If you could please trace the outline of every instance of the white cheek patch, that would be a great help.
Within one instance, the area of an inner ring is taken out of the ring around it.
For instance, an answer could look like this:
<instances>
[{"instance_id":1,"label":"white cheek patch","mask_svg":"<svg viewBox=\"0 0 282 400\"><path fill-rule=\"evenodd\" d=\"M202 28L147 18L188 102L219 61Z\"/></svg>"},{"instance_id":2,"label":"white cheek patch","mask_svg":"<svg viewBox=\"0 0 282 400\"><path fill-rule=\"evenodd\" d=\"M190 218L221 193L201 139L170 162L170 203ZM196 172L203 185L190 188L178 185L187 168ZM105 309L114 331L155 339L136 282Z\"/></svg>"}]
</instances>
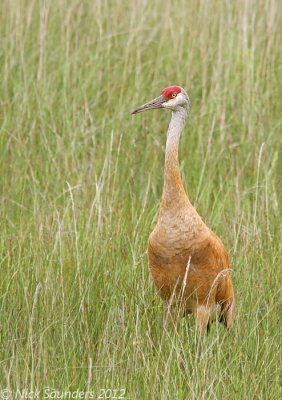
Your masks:
<instances>
[{"instance_id":1,"label":"white cheek patch","mask_svg":"<svg viewBox=\"0 0 282 400\"><path fill-rule=\"evenodd\" d=\"M177 98L177 102L178 104L182 104L186 102L186 99L184 95L182 94L184 93L180 93L176 96L175 101Z\"/></svg>"},{"instance_id":2,"label":"white cheek patch","mask_svg":"<svg viewBox=\"0 0 282 400\"><path fill-rule=\"evenodd\" d=\"M175 98L168 100L169 101L163 103L163 107L171 109L173 109L180 105L181 105L186 102L184 95L181 93L179 93Z\"/></svg>"},{"instance_id":3,"label":"white cheek patch","mask_svg":"<svg viewBox=\"0 0 282 400\"><path fill-rule=\"evenodd\" d=\"M163 107L168 108L173 108L177 106L176 102L176 98L174 99L172 99L168 101L163 103Z\"/></svg>"}]
</instances>

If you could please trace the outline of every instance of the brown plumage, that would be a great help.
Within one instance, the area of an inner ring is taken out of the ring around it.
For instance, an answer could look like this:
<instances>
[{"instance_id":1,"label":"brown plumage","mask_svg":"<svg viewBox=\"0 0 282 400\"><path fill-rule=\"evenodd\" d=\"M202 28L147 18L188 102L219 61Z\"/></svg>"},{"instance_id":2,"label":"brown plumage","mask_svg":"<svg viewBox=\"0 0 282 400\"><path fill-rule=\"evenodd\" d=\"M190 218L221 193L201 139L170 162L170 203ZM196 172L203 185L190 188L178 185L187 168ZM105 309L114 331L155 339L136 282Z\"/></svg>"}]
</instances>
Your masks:
<instances>
[{"instance_id":1,"label":"brown plumage","mask_svg":"<svg viewBox=\"0 0 282 400\"><path fill-rule=\"evenodd\" d=\"M220 319L228 329L232 322L235 306L228 255L222 242L205 224L195 209L191 204L184 189L180 174L178 158L178 146L182 130L189 113L190 103L187 93L181 88L177 86L172 86L163 90L161 96L135 110L133 114L155 108L166 108L172 110L172 116L168 130L167 137L165 160L164 183L162 198L157 224L149 238L148 249L149 267L155 284L164 302L165 320L171 316L170 310L173 304L181 302L187 314L194 313L199 331L203 332L209 325L213 311L219 304L220 312Z\"/></svg>"}]
</instances>

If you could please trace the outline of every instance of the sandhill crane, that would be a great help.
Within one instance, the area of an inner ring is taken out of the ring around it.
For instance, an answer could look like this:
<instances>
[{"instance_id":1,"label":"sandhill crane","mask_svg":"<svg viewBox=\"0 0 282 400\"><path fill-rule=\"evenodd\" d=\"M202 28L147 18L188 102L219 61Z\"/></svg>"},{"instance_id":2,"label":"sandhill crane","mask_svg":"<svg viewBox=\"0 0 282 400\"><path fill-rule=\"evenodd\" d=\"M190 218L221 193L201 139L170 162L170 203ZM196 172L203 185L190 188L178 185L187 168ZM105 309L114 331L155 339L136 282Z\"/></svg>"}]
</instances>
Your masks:
<instances>
[{"instance_id":1,"label":"sandhill crane","mask_svg":"<svg viewBox=\"0 0 282 400\"><path fill-rule=\"evenodd\" d=\"M186 313L194 314L199 332L202 333L209 329L212 314L215 308L220 308L220 320L228 329L232 323L235 307L234 295L231 281L228 255L222 242L206 225L190 202L184 188L181 178L178 159L178 148L180 139L190 108L190 100L185 90L178 86L171 86L162 90L160 96L136 109L131 114L135 114L149 110L162 108L172 110L172 115L167 134L165 157L164 178L163 192L161 202L157 224L149 237L148 250L149 267L155 284L164 302L164 320L171 319L171 306L180 301Z\"/></svg>"}]
</instances>

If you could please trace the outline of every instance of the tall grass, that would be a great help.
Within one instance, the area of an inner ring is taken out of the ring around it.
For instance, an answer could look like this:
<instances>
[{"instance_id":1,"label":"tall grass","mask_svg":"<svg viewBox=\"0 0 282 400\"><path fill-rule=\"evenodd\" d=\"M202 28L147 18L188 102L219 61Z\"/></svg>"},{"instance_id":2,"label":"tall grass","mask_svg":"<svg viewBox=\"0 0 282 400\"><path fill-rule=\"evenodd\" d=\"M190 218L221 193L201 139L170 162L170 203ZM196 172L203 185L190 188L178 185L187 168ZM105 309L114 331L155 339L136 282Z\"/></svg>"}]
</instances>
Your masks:
<instances>
[{"instance_id":1,"label":"tall grass","mask_svg":"<svg viewBox=\"0 0 282 400\"><path fill-rule=\"evenodd\" d=\"M281 144L281 71L279 67L281 4L280 0L196 1L156 1L137 0L130 3L119 0L2 0L0 7L0 71L1 221L0 338L1 344L0 377L1 389L13 399L24 389L43 391L44 387L71 391L92 391L97 399L107 389L126 390L125 399L280 399L281 355L279 351L279 331L281 327L281 248L279 202L281 182L281 161L279 169L279 148ZM129 114L133 108L154 97L168 84L178 84L188 89L192 102L191 114L181 142L180 161L187 192L205 221L223 240L230 253L237 308L235 323L229 334L216 323L209 336L199 340L192 320L182 320L165 332L162 327L162 305L148 273L146 252L147 238L155 223L162 189L165 135L169 117L168 112L156 111L135 118Z\"/></svg>"}]
</instances>

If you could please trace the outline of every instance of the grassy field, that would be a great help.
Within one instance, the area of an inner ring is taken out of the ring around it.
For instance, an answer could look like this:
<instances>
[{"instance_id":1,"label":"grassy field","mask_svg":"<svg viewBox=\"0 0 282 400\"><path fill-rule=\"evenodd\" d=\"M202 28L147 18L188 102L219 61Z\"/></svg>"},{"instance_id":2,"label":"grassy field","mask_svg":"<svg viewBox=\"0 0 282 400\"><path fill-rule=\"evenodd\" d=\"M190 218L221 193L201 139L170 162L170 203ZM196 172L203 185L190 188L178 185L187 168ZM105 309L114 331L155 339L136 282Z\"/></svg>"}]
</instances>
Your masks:
<instances>
[{"instance_id":1,"label":"grassy field","mask_svg":"<svg viewBox=\"0 0 282 400\"><path fill-rule=\"evenodd\" d=\"M282 103L280 53L281 2L277 0L199 1L156 1L137 0L130 3L120 0L2 0L0 7L0 145L1 233L0 240L1 268L0 291L0 382L3 398L24 398L26 393L40 396L33 398L157 399L266 399L277 400L281 398L281 262L281 215L279 209L281 178L281 109ZM165 137L170 114L160 110L136 116L129 115L132 109L157 96L162 88L175 83L186 88L192 101L191 113L181 141L180 159L183 176L189 197L206 223L222 238L230 254L237 307L235 323L229 334L220 325L214 324L209 336L199 339L193 321L181 319L175 327L162 330L162 304L149 276L146 253L147 239L156 221L162 189Z\"/></svg>"}]
</instances>

